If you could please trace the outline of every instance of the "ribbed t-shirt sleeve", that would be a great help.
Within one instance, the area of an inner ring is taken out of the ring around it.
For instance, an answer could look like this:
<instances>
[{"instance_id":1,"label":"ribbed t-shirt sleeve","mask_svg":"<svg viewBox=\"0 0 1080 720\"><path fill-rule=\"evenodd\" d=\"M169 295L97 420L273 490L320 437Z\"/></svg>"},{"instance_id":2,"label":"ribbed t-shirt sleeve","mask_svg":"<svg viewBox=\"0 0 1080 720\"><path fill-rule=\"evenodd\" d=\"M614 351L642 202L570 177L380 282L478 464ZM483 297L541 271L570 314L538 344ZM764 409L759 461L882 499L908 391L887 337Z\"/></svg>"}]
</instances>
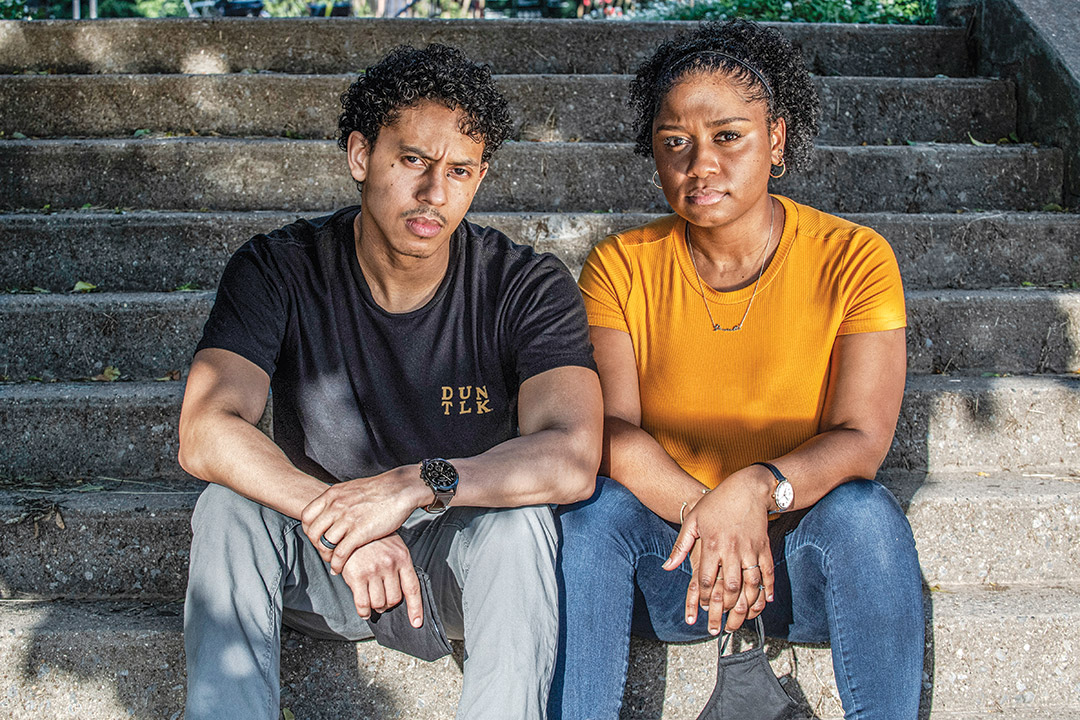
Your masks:
<instances>
[{"instance_id":1,"label":"ribbed t-shirt sleeve","mask_svg":"<svg viewBox=\"0 0 1080 720\"><path fill-rule=\"evenodd\" d=\"M231 351L253 362L272 377L275 371L287 320L287 306L285 289L276 265L259 236L242 246L228 262L219 285L215 301L196 351L206 348L218 348Z\"/></svg>"},{"instance_id":2,"label":"ribbed t-shirt sleeve","mask_svg":"<svg viewBox=\"0 0 1080 720\"><path fill-rule=\"evenodd\" d=\"M588 330L588 324L580 293L571 275L564 265L554 256L542 256L539 261L514 288L508 307L507 319L511 330L511 344L518 383L548 370L568 366L578 366L596 370Z\"/></svg>"},{"instance_id":3,"label":"ribbed t-shirt sleeve","mask_svg":"<svg viewBox=\"0 0 1080 720\"><path fill-rule=\"evenodd\" d=\"M625 314L625 306L630 284L630 272L621 250L617 236L610 236L593 248L586 260L578 282L587 313L589 325L629 332Z\"/></svg>"},{"instance_id":4,"label":"ribbed t-shirt sleeve","mask_svg":"<svg viewBox=\"0 0 1080 720\"><path fill-rule=\"evenodd\" d=\"M894 252L885 239L873 231L862 229L858 236L849 246L843 274L841 291L844 304L844 317L838 329L838 335L874 332L906 327L906 312L903 285Z\"/></svg>"}]
</instances>

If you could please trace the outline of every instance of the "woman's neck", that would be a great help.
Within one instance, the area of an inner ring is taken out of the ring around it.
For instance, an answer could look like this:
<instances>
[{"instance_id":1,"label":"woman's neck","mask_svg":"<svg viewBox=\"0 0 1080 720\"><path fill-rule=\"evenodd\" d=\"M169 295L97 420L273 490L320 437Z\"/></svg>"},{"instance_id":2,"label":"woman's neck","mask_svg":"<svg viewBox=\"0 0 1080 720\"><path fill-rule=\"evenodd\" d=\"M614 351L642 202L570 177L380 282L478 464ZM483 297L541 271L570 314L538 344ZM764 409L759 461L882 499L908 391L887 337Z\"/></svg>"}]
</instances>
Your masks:
<instances>
[{"instance_id":1,"label":"woman's neck","mask_svg":"<svg viewBox=\"0 0 1080 720\"><path fill-rule=\"evenodd\" d=\"M783 233L784 209L780 202L766 195L767 200L732 223L721 227L700 227L687 223L688 249L695 267L702 282L721 292L737 290L755 282L775 252Z\"/></svg>"}]
</instances>

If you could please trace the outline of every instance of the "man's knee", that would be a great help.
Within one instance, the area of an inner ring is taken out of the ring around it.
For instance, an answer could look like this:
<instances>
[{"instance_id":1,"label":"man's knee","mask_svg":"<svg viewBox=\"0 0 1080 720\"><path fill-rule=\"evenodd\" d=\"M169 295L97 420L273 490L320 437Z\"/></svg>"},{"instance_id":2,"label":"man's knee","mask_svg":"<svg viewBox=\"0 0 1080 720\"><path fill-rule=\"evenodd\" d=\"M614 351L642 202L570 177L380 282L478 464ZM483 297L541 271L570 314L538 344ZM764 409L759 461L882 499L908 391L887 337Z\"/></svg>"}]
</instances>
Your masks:
<instances>
[{"instance_id":1,"label":"man's knee","mask_svg":"<svg viewBox=\"0 0 1080 720\"><path fill-rule=\"evenodd\" d=\"M472 550L481 552L490 551L503 558L522 556L553 557L557 546L557 536L552 510L546 505L482 511L471 523L469 545Z\"/></svg>"}]
</instances>

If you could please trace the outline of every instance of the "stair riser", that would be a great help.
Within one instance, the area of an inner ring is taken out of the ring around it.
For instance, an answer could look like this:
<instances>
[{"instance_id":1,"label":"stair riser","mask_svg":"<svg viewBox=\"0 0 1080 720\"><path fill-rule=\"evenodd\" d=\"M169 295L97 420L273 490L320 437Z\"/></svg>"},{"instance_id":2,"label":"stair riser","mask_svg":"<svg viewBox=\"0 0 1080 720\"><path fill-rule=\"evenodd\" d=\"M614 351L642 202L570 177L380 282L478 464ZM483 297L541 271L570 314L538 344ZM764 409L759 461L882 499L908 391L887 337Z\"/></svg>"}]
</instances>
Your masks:
<instances>
[{"instance_id":1,"label":"stair riser","mask_svg":"<svg viewBox=\"0 0 1080 720\"><path fill-rule=\"evenodd\" d=\"M272 22L231 18L224 20L111 20L107 23L53 22L0 24L0 73L43 71L63 73L223 73L258 70L304 73L357 73L403 42L420 48L434 41L458 47L473 61L491 64L495 73L632 73L659 43L687 29L683 23L599 23L588 21L500 20L496 25L482 21L301 19ZM940 74L961 78L970 71L962 29L884 26L775 24L802 52L809 71L817 75L894 76L931 77Z\"/></svg>"},{"instance_id":2,"label":"stair riser","mask_svg":"<svg viewBox=\"0 0 1080 720\"><path fill-rule=\"evenodd\" d=\"M0 131L36 137L68 136L123 137L143 129L161 132L316 138L336 138L340 96L354 76L273 75L137 76L0 76ZM993 141L1015 130L1015 92L1009 82L982 80L816 78L823 109L821 140L825 144L902 143L906 140L964 142L969 132L977 139ZM498 85L507 97L516 126L515 139L550 141L631 141L634 115L626 100L630 76L520 76L499 76Z\"/></svg>"},{"instance_id":3,"label":"stair riser","mask_svg":"<svg viewBox=\"0 0 1080 720\"><path fill-rule=\"evenodd\" d=\"M104 475L121 478L184 478L176 462L177 442L176 426L183 389L179 383L151 383L138 385L138 398L127 383L56 386L44 385L0 386L0 470L7 478L84 478ZM910 378L893 446L883 467L913 471L982 470L1080 466L1080 380L1060 378L1024 381L1020 378L948 380L918 376Z\"/></svg>"},{"instance_id":4,"label":"stair riser","mask_svg":"<svg viewBox=\"0 0 1080 720\"><path fill-rule=\"evenodd\" d=\"M248 210L252 209L317 210L355 202L357 193L340 150L331 141L171 140L0 141L0 202L3 208L78 208L86 204L138 208ZM1061 199L1063 158L1059 149L979 148L968 146L917 146L913 147L822 147L807 173L792 173L771 185L773 190L831 212L951 212L962 208L1037 209ZM513 143L501 149L472 206L482 211L665 211L667 202L650 181L654 165L623 144ZM971 188L970 177L982 178L977 188Z\"/></svg>"},{"instance_id":5,"label":"stair riser","mask_svg":"<svg viewBox=\"0 0 1080 720\"><path fill-rule=\"evenodd\" d=\"M182 708L184 679L181 623L176 606L166 607L167 616L155 616L155 610L99 617L75 627L58 616L64 606L37 610L31 618L4 618L6 643L0 649L0 679L9 689L2 701L24 710L19 717L77 718L126 716L168 718ZM934 681L924 693L920 718L938 718L952 711L1017 712L1076 707L1077 667L1069 661L1072 645L1079 640L1075 612L1029 617L1012 612L973 617L953 612L944 618L939 612L957 603L955 599L932 593L927 635L933 657L926 666ZM462 677L453 657L422 664L368 642L358 644L317 641L285 631L282 650L282 705L303 718L372 717L423 717L435 720L452 719ZM707 700L715 680L715 642L663 647L651 641L633 641L623 719L693 720ZM820 718L841 718L829 649L769 641L773 672ZM1013 645L1019 634L1030 649Z\"/></svg>"},{"instance_id":6,"label":"stair riser","mask_svg":"<svg viewBox=\"0 0 1080 720\"><path fill-rule=\"evenodd\" d=\"M0 214L0 289L37 286L56 291L70 290L78 280L90 281L110 291L170 291L189 282L201 288L215 288L229 255L252 235L285 226L298 216L294 213L264 212L242 213L137 213L113 214L64 212L55 214ZM952 214L942 215L864 214L848 215L851 220L874 228L889 240L897 256L906 288L912 290L926 288L979 288L1068 282L1080 278L1080 223L1067 214ZM558 254L576 276L590 248L605 235L651 221L656 215L472 213L471 221L501 229L516 241ZM1038 250L1033 252L1032 238L1037 238Z\"/></svg>"},{"instance_id":7,"label":"stair riser","mask_svg":"<svg viewBox=\"0 0 1080 720\"><path fill-rule=\"evenodd\" d=\"M111 364L132 380L162 377L170 371L186 371L213 301L212 292L191 293L150 293L77 296L0 295L0 325L10 329L0 340L0 374L18 382L32 377L64 380L92 377ZM908 297L908 368L913 373L985 370L1001 373L1065 373L1080 370L1080 294L1042 291L969 293L965 292L912 292Z\"/></svg>"},{"instance_id":8,"label":"stair riser","mask_svg":"<svg viewBox=\"0 0 1080 720\"><path fill-rule=\"evenodd\" d=\"M182 598L186 585L191 512L203 484L197 481L157 481L120 484L111 480L89 479L78 493L8 493L0 502L0 598L93 598L124 597L148 600ZM903 484L886 472L880 479L902 499L917 542L924 580L928 586L958 584L986 585L1037 584L1052 576L1056 583L1080 583L1080 552L1074 540L1080 530L1080 494L1073 483L1028 477L1024 495L999 491L993 474L978 483L953 481L953 486L921 486L922 481ZM965 496L965 488L975 491L976 497Z\"/></svg>"}]
</instances>

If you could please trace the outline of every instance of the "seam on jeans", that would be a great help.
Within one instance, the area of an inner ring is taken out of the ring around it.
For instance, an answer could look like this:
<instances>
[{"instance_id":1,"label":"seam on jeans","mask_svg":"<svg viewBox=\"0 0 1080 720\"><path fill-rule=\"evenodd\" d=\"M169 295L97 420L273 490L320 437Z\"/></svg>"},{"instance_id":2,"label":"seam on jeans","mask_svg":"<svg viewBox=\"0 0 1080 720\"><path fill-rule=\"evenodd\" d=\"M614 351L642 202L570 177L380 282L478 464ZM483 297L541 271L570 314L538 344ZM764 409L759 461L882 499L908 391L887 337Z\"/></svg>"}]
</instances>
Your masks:
<instances>
[{"instance_id":1,"label":"seam on jeans","mask_svg":"<svg viewBox=\"0 0 1080 720\"><path fill-rule=\"evenodd\" d=\"M845 640L841 635L842 624L837 620L837 609L839 605L836 595L836 585L832 580L833 576L828 560L828 556L822 548L812 543L808 543L804 546L812 546L821 553L822 567L828 590L828 601L831 606L829 609L833 631L830 645L833 646L834 674L838 670L843 674L851 704L850 713L845 712L845 718L852 720L858 720L860 714L857 709L851 674L847 667L845 647ZM839 658L840 668L836 668L837 658Z\"/></svg>"}]
</instances>

